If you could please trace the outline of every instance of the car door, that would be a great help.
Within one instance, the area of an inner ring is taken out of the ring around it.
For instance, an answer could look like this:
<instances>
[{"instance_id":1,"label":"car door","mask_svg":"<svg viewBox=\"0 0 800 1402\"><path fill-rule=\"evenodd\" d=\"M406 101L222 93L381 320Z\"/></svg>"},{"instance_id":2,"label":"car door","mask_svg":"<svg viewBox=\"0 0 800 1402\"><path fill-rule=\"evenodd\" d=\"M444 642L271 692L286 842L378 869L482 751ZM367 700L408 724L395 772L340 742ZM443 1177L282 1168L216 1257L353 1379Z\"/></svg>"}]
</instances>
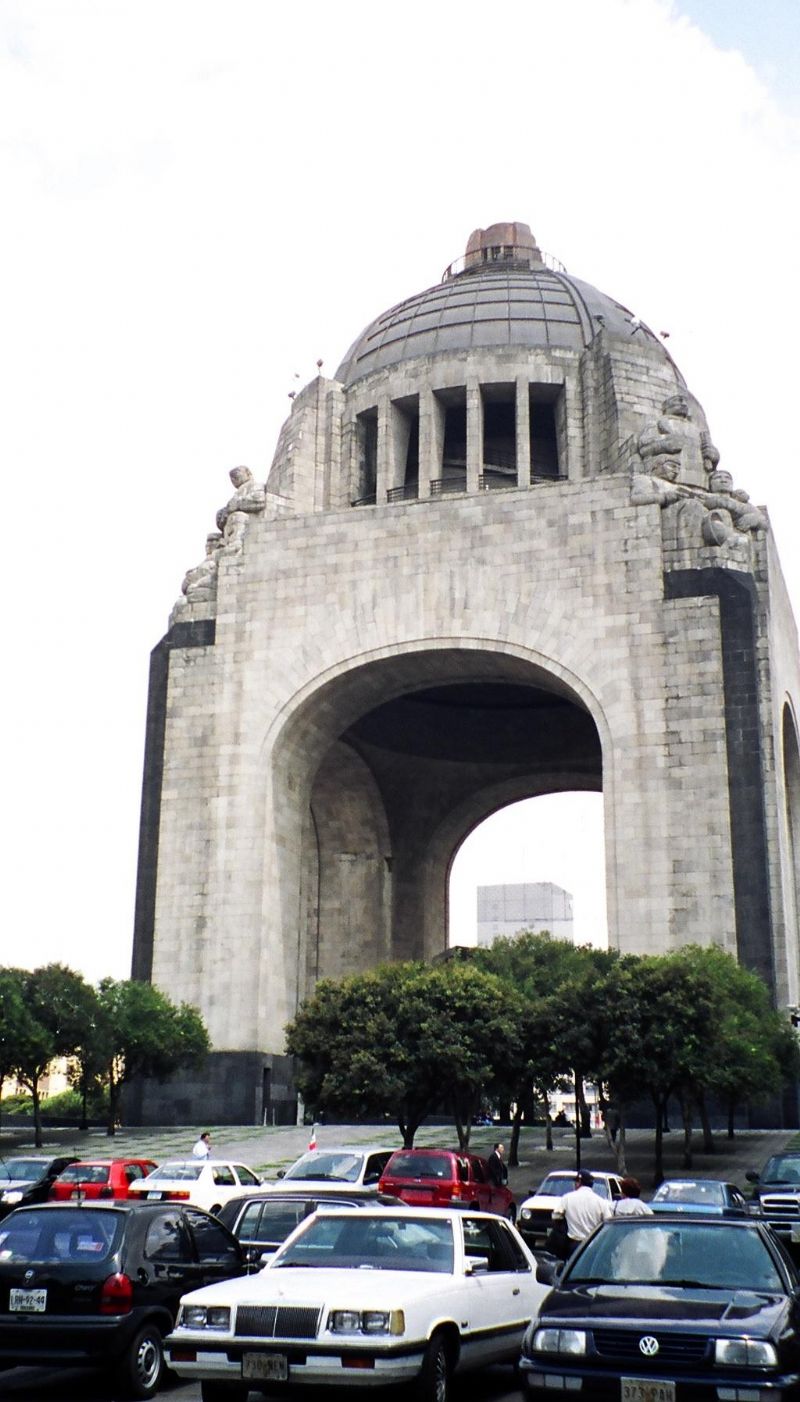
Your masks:
<instances>
[{"instance_id":1,"label":"car door","mask_svg":"<svg viewBox=\"0 0 800 1402\"><path fill-rule=\"evenodd\" d=\"M232 1233L215 1219L196 1209L188 1207L184 1210L184 1218L193 1238L195 1259L192 1269L195 1283L190 1288L195 1288L243 1274L245 1270L244 1252Z\"/></svg>"},{"instance_id":2,"label":"car door","mask_svg":"<svg viewBox=\"0 0 800 1402\"><path fill-rule=\"evenodd\" d=\"M149 1218L143 1249L144 1266L149 1284L148 1298L168 1308L174 1316L180 1296L196 1286L197 1275L194 1245L191 1234L178 1207L166 1207Z\"/></svg>"},{"instance_id":3,"label":"car door","mask_svg":"<svg viewBox=\"0 0 800 1402\"><path fill-rule=\"evenodd\" d=\"M492 1211L496 1208L494 1187L489 1180L483 1161L478 1156L468 1155L471 1191L475 1200L483 1211Z\"/></svg>"},{"instance_id":4,"label":"car door","mask_svg":"<svg viewBox=\"0 0 800 1402\"><path fill-rule=\"evenodd\" d=\"M465 1299L470 1323L461 1348L466 1360L475 1365L518 1357L524 1330L531 1316L533 1272L528 1259L504 1220L466 1215L456 1220L461 1229L466 1270L465 1281Z\"/></svg>"}]
</instances>

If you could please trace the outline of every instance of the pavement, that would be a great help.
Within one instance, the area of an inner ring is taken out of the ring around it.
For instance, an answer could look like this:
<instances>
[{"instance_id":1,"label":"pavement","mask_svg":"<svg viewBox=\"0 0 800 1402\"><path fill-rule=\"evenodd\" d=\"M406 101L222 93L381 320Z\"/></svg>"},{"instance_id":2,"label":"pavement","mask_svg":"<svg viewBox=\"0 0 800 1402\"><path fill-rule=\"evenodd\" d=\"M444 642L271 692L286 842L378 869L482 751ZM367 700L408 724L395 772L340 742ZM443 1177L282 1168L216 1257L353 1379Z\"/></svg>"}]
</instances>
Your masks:
<instances>
[{"instance_id":1,"label":"pavement","mask_svg":"<svg viewBox=\"0 0 800 1402\"><path fill-rule=\"evenodd\" d=\"M161 1162L169 1158L187 1158L201 1129L210 1129L212 1156L244 1162L261 1175L271 1179L297 1159L309 1147L309 1126L205 1126L124 1128L111 1138L98 1129L82 1132L72 1129L47 1130L41 1153L72 1154L84 1158L147 1156ZM714 1134L714 1154L702 1154L699 1130L693 1138L693 1165L683 1166L683 1131L677 1128L664 1135L664 1173L671 1178L686 1176L726 1179L748 1192L745 1172L759 1169L770 1155L790 1145L800 1148L800 1135L794 1130L740 1130L731 1141L721 1129ZM523 1128L520 1139L519 1166L509 1170L509 1182L519 1202L535 1190L548 1171L576 1166L574 1130L553 1130L553 1151L546 1150L543 1127ZM323 1125L317 1128L317 1143L320 1148L351 1144L401 1147L396 1125ZM653 1190L654 1135L652 1130L628 1130L626 1146L627 1171L640 1179L645 1199ZM618 1165L602 1131L594 1131L591 1139L581 1141L581 1163L586 1168L616 1171ZM13 1129L13 1121L6 1119L0 1131L0 1157L33 1150L32 1129ZM471 1151L486 1155L494 1142L503 1142L508 1150L509 1126L474 1127L470 1145ZM455 1147L457 1141L452 1125L423 1126L417 1136L417 1146Z\"/></svg>"}]
</instances>

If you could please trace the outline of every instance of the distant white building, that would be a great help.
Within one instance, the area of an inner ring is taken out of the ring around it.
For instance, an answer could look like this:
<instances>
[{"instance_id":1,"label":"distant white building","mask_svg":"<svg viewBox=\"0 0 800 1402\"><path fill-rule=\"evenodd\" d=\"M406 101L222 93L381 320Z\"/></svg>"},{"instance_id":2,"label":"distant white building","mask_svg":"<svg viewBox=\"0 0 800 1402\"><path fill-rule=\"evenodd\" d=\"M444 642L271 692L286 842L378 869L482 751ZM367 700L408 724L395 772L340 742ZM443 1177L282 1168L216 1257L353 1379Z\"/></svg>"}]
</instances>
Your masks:
<instances>
[{"instance_id":1,"label":"distant white building","mask_svg":"<svg viewBox=\"0 0 800 1402\"><path fill-rule=\"evenodd\" d=\"M477 942L479 946L490 946L496 938L512 936L522 931L549 932L554 938L573 939L573 906L571 893L551 883L541 882L484 886L477 887Z\"/></svg>"}]
</instances>

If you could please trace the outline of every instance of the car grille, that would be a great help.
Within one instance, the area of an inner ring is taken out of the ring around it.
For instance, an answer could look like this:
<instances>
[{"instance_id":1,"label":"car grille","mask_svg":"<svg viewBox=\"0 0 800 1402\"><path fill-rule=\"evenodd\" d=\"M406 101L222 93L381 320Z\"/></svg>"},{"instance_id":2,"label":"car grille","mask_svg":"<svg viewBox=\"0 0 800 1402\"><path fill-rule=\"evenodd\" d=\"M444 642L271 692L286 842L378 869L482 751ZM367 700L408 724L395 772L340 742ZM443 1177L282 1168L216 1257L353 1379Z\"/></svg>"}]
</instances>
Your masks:
<instances>
[{"instance_id":1,"label":"car grille","mask_svg":"<svg viewBox=\"0 0 800 1402\"><path fill-rule=\"evenodd\" d=\"M265 1306L239 1306L236 1313L235 1335L239 1336L304 1339L316 1337L321 1312L320 1307Z\"/></svg>"},{"instance_id":2,"label":"car grille","mask_svg":"<svg viewBox=\"0 0 800 1402\"><path fill-rule=\"evenodd\" d=\"M708 1341L705 1335L665 1332L645 1328L631 1330L609 1329L594 1329L593 1334L596 1353L601 1357L629 1360L636 1360L637 1367L643 1368L649 1366L657 1369L667 1362L687 1364L703 1360L707 1351ZM645 1357L639 1349L639 1340L645 1336L654 1337L659 1345L657 1353L651 1358Z\"/></svg>"},{"instance_id":3,"label":"car grille","mask_svg":"<svg viewBox=\"0 0 800 1402\"><path fill-rule=\"evenodd\" d=\"M761 1197L761 1206L763 1213L771 1219L778 1221L794 1222L800 1220L800 1198L793 1196L770 1196Z\"/></svg>"}]
</instances>

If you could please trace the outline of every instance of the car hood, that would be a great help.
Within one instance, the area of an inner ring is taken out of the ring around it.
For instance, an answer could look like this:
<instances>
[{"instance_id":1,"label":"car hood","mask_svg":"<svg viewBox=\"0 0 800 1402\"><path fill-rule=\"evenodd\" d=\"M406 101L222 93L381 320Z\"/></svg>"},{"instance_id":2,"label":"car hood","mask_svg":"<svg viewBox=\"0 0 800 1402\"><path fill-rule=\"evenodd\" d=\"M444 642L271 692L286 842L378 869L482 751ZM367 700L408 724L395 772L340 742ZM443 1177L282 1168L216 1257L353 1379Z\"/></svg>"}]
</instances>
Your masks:
<instances>
[{"instance_id":1,"label":"car hood","mask_svg":"<svg viewBox=\"0 0 800 1402\"><path fill-rule=\"evenodd\" d=\"M183 1302L228 1305L280 1303L315 1304L324 1301L348 1308L376 1308L384 1304L393 1308L406 1301L440 1297L448 1287L454 1285L454 1278L450 1273L382 1270L288 1267L275 1269L268 1266L255 1275L235 1278L202 1288L183 1297Z\"/></svg>"},{"instance_id":2,"label":"car hood","mask_svg":"<svg viewBox=\"0 0 800 1402\"><path fill-rule=\"evenodd\" d=\"M744 1328L760 1335L770 1333L788 1308L788 1297L781 1293L680 1287L608 1284L576 1285L570 1288L554 1288L546 1300L541 1322L569 1321L570 1328L581 1319L590 1325L640 1323L657 1321L659 1325L672 1322L686 1326L706 1326L739 1332Z\"/></svg>"},{"instance_id":3,"label":"car hood","mask_svg":"<svg viewBox=\"0 0 800 1402\"><path fill-rule=\"evenodd\" d=\"M552 1210L555 1205L561 1202L563 1194L557 1195L548 1195L538 1194L524 1200L520 1206L524 1209L531 1209L531 1208ZM570 1190L565 1189L565 1192Z\"/></svg>"}]
</instances>

